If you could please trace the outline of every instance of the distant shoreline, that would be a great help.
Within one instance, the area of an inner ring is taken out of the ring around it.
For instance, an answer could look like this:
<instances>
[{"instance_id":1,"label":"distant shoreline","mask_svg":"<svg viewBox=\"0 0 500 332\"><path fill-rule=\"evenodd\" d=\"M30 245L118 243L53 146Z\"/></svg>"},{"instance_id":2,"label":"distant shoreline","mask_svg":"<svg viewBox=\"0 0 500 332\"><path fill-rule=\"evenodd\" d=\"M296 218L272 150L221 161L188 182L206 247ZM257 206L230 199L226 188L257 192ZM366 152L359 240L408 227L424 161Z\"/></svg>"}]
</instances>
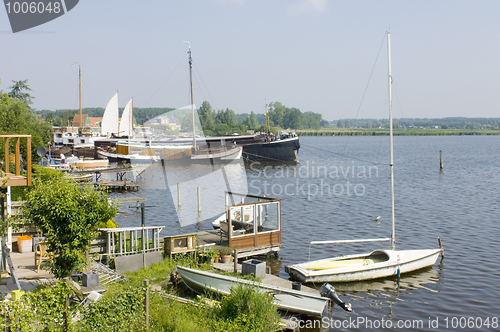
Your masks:
<instances>
[{"instance_id":1,"label":"distant shoreline","mask_svg":"<svg viewBox=\"0 0 500 332\"><path fill-rule=\"evenodd\" d=\"M393 135L396 136L450 136L473 135L500 135L500 130L451 129L412 129L402 130L394 130ZM296 130L297 135L302 136L389 136L389 129L371 129L359 128L347 129L341 128L343 129L331 129L309 130Z\"/></svg>"}]
</instances>

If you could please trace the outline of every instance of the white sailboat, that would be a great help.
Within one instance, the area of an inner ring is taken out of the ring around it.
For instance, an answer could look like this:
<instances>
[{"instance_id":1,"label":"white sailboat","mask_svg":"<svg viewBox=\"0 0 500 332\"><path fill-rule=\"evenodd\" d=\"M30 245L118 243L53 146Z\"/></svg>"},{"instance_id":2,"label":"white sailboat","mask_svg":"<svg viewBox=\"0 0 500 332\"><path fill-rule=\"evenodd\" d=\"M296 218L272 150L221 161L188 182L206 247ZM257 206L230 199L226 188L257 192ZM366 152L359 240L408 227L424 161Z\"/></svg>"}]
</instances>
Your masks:
<instances>
[{"instance_id":1,"label":"white sailboat","mask_svg":"<svg viewBox=\"0 0 500 332\"><path fill-rule=\"evenodd\" d=\"M119 135L122 136L126 136L130 138L132 138L133 134L133 99L130 99L130 100L126 105L123 111L121 121L120 119L119 128Z\"/></svg>"},{"instance_id":2,"label":"white sailboat","mask_svg":"<svg viewBox=\"0 0 500 332\"><path fill-rule=\"evenodd\" d=\"M310 244L331 244L365 242L374 242L391 241L391 250L381 249L369 253L335 257L288 266L284 269L289 273L292 280L297 280L304 283L311 282L344 282L366 280L392 276L417 270L434 265L439 255L443 251L442 247L438 249L412 250L396 250L395 231L394 183L393 158L393 130L392 107L392 86L390 40L390 30L387 34L388 57L389 100L390 122L390 164L391 186L391 210L392 234L390 238L359 240L329 241L314 241Z\"/></svg>"},{"instance_id":3,"label":"white sailboat","mask_svg":"<svg viewBox=\"0 0 500 332\"><path fill-rule=\"evenodd\" d=\"M222 146L215 148L208 146L203 138L199 143L196 138L195 107L193 95L192 63L192 56L189 42L188 60L190 71L190 89L191 105L192 117L193 139L192 152L190 158L190 162L208 162L212 163L217 161L222 162L230 162L241 159L242 155L242 147L234 145L230 146Z\"/></svg>"},{"instance_id":4,"label":"white sailboat","mask_svg":"<svg viewBox=\"0 0 500 332\"><path fill-rule=\"evenodd\" d=\"M101 135L104 136L111 137L112 134L118 134L119 130L119 121L118 98L118 91L110 100L106 106L101 124Z\"/></svg>"}]
</instances>

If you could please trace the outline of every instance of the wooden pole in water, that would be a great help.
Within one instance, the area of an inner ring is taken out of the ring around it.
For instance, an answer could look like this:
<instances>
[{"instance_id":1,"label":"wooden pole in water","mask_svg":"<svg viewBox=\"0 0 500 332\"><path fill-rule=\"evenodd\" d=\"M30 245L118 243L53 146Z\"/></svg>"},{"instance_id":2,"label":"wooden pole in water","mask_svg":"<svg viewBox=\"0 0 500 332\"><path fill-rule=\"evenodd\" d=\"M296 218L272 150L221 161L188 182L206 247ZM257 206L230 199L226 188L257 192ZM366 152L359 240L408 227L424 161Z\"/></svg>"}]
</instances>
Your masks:
<instances>
[{"instance_id":1,"label":"wooden pole in water","mask_svg":"<svg viewBox=\"0 0 500 332\"><path fill-rule=\"evenodd\" d=\"M442 258L444 258L444 251L440 237L438 237L438 240L439 246L441 250Z\"/></svg>"},{"instance_id":2,"label":"wooden pole in water","mask_svg":"<svg viewBox=\"0 0 500 332\"><path fill-rule=\"evenodd\" d=\"M237 253L237 249L234 249L233 252L233 261L234 273L235 273L239 272L237 270L238 258Z\"/></svg>"},{"instance_id":3,"label":"wooden pole in water","mask_svg":"<svg viewBox=\"0 0 500 332\"><path fill-rule=\"evenodd\" d=\"M443 170L443 157L442 150L439 151L440 155L440 170Z\"/></svg>"},{"instance_id":4,"label":"wooden pole in water","mask_svg":"<svg viewBox=\"0 0 500 332\"><path fill-rule=\"evenodd\" d=\"M144 289L145 287L144 294L144 298L145 316L145 331L149 331L149 281L150 280L146 279L144 281Z\"/></svg>"},{"instance_id":5,"label":"wooden pole in water","mask_svg":"<svg viewBox=\"0 0 500 332\"><path fill-rule=\"evenodd\" d=\"M198 213L201 213L201 188L199 187L197 187L197 191L198 203Z\"/></svg>"},{"instance_id":6,"label":"wooden pole in water","mask_svg":"<svg viewBox=\"0 0 500 332\"><path fill-rule=\"evenodd\" d=\"M180 183L177 183L177 187L178 201L178 209L182 208L181 207L181 190Z\"/></svg>"}]
</instances>

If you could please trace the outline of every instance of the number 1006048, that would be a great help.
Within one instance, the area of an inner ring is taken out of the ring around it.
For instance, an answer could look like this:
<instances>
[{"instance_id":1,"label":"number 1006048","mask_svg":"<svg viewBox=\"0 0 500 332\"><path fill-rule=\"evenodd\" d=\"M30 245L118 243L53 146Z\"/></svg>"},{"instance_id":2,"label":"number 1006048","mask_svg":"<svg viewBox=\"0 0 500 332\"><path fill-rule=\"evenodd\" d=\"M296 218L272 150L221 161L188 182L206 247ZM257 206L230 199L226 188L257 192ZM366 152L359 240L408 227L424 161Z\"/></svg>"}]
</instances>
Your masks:
<instances>
[{"instance_id":1,"label":"number 1006048","mask_svg":"<svg viewBox=\"0 0 500 332\"><path fill-rule=\"evenodd\" d=\"M50 2L46 3L42 2L9 2L5 3L6 8L8 14L14 13L19 15L20 13L25 14L29 13L34 14L38 13L39 14L46 12L51 13L56 13L56 14L60 13L62 9L61 6L61 2L57 1L53 1L55 2Z\"/></svg>"}]
</instances>

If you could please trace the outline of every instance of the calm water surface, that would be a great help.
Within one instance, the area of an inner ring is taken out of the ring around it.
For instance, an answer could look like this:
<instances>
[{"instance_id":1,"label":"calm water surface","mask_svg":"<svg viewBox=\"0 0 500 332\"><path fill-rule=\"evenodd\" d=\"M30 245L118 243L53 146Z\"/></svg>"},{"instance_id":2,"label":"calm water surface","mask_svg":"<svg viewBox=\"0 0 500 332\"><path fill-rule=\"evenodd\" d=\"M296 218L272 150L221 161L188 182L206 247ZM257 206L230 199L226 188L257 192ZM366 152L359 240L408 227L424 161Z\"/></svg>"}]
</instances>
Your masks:
<instances>
[{"instance_id":1,"label":"calm water surface","mask_svg":"<svg viewBox=\"0 0 500 332\"><path fill-rule=\"evenodd\" d=\"M344 327L329 330L361 331L370 330L370 320L374 330L417 330L421 331L462 330L465 320L473 316L474 322L463 329L491 331L499 330L500 304L499 202L500 198L500 136L445 136L441 137L398 137L394 138L396 210L396 240L398 249L423 249L438 248L437 238L441 237L445 251L445 258L440 260L430 269L403 276L398 287L396 279L390 279L334 285L342 298L353 305L354 313L345 313L335 306L329 316L334 326L346 321ZM308 245L313 240L359 239L390 236L389 137L301 137L300 164L264 163L247 164L236 175L243 179L246 173L248 192L282 199L282 248L279 261L272 263L276 273L285 278L284 266L309 260L370 251L387 245L374 243L350 245ZM166 187L164 173L152 171L144 175L139 193L112 194L117 197L140 196L148 199L147 223L151 225L165 225L164 235L190 232L199 229L211 229L209 215L202 215L203 222L180 227L172 198ZM126 205L122 205L117 220L121 226L140 226L139 215ZM439 150L443 150L445 170L439 171ZM223 199L220 203L220 214L224 208ZM484 325L488 317L490 328ZM347 324L351 320L361 324ZM388 329L388 319L393 327ZM483 325L479 330L478 325L482 320Z\"/></svg>"}]
</instances>

